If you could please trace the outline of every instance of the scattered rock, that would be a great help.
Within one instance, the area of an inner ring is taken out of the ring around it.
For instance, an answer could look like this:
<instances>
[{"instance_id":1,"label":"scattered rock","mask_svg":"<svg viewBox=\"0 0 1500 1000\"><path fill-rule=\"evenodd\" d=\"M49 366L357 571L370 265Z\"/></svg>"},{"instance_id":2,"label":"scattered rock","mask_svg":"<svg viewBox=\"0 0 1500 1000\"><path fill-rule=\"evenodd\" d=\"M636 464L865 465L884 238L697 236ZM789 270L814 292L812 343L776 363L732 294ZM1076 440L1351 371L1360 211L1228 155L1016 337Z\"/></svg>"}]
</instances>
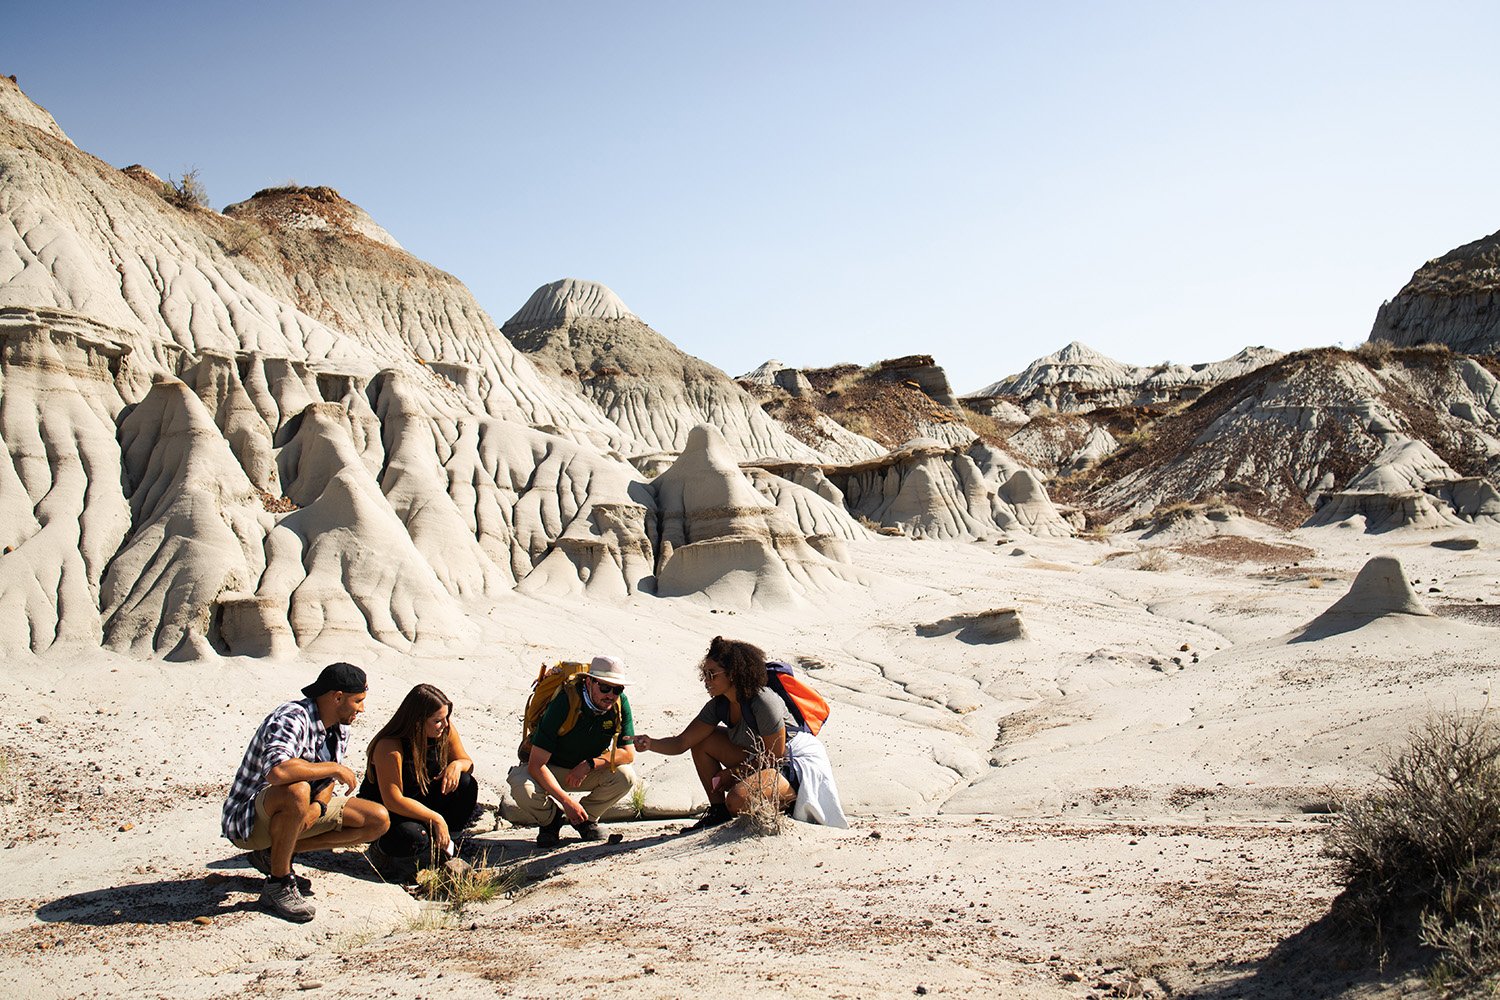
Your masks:
<instances>
[{"instance_id":1,"label":"scattered rock","mask_svg":"<svg viewBox=\"0 0 1500 1000\"><path fill-rule=\"evenodd\" d=\"M119 832L125 832L134 828L133 822L125 822L117 828Z\"/></svg>"},{"instance_id":2,"label":"scattered rock","mask_svg":"<svg viewBox=\"0 0 1500 1000\"><path fill-rule=\"evenodd\" d=\"M206 926L212 924L212 918L205 915L201 915L193 918L193 923Z\"/></svg>"}]
</instances>

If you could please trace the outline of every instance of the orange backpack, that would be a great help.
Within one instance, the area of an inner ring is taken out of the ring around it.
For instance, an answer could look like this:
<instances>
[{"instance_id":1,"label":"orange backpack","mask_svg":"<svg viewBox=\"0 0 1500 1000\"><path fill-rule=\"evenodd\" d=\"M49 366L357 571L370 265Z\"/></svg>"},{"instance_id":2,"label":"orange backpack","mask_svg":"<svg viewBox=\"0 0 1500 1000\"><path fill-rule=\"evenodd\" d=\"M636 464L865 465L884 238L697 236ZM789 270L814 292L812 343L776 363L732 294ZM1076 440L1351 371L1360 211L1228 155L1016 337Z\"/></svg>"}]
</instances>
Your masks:
<instances>
[{"instance_id":1,"label":"orange backpack","mask_svg":"<svg viewBox=\"0 0 1500 1000\"><path fill-rule=\"evenodd\" d=\"M780 661L767 661L767 686L776 692L786 704L795 722L790 728L799 728L816 736L831 712L825 699L797 675L790 664Z\"/></svg>"}]
</instances>

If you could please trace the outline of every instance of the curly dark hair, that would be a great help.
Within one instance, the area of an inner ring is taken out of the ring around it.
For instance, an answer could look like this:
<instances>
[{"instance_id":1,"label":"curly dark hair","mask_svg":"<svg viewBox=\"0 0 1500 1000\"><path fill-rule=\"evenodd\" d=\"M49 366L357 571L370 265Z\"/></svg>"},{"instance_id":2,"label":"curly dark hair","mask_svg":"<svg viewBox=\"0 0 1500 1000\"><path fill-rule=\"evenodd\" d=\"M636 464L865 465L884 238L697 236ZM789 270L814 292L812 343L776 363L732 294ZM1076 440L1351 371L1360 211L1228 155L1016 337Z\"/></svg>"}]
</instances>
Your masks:
<instances>
[{"instance_id":1,"label":"curly dark hair","mask_svg":"<svg viewBox=\"0 0 1500 1000\"><path fill-rule=\"evenodd\" d=\"M367 750L367 758L372 759L376 744L385 738L399 741L402 751L412 762L419 794L427 794L429 782L426 766L428 742L425 729L427 720L443 707L448 707L451 727L453 707L451 700L435 686L423 683L414 686L400 704L393 716L371 741ZM439 749L439 768L447 768L449 754L449 741L446 733Z\"/></svg>"},{"instance_id":2,"label":"curly dark hair","mask_svg":"<svg viewBox=\"0 0 1500 1000\"><path fill-rule=\"evenodd\" d=\"M764 651L751 643L715 636L699 669L704 669L711 662L723 669L741 704L747 704L766 684L766 657Z\"/></svg>"}]
</instances>

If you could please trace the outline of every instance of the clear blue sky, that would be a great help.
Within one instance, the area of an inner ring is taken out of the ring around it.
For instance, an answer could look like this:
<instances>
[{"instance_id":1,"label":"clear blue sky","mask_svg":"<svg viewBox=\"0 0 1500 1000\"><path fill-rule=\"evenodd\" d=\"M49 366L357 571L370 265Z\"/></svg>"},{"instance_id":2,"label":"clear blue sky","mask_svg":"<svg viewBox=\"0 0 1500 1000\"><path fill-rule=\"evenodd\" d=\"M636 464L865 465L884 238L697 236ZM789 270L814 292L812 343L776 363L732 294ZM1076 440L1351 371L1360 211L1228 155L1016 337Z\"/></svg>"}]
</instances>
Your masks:
<instances>
[{"instance_id":1,"label":"clear blue sky","mask_svg":"<svg viewBox=\"0 0 1500 1000\"><path fill-rule=\"evenodd\" d=\"M1076 339L1127 363L1216 361L1251 343L1287 349L1364 340L1376 310L1427 259L1500 229L1498 3L701 3L81 3L13 4L0 35L0 66L86 150L119 167L139 161L164 176L197 167L216 208L287 180L337 187L414 253L461 278L500 324L541 284L565 276L601 281L676 345L736 375L771 357L802 367L930 352L962 392L987 384Z\"/></svg>"}]
</instances>

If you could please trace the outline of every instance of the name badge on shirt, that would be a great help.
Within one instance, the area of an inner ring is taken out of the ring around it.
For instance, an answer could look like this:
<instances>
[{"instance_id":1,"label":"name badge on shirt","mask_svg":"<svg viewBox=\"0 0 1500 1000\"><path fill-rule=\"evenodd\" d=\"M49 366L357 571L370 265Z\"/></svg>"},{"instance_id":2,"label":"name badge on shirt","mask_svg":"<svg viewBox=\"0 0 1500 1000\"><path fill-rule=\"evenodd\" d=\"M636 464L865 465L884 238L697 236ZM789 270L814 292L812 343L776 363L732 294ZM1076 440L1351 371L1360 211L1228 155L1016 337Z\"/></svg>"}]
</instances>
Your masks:
<instances>
[{"instance_id":1,"label":"name badge on shirt","mask_svg":"<svg viewBox=\"0 0 1500 1000\"><path fill-rule=\"evenodd\" d=\"M603 729L609 730L614 728L614 721L611 719L603 722Z\"/></svg>"}]
</instances>

